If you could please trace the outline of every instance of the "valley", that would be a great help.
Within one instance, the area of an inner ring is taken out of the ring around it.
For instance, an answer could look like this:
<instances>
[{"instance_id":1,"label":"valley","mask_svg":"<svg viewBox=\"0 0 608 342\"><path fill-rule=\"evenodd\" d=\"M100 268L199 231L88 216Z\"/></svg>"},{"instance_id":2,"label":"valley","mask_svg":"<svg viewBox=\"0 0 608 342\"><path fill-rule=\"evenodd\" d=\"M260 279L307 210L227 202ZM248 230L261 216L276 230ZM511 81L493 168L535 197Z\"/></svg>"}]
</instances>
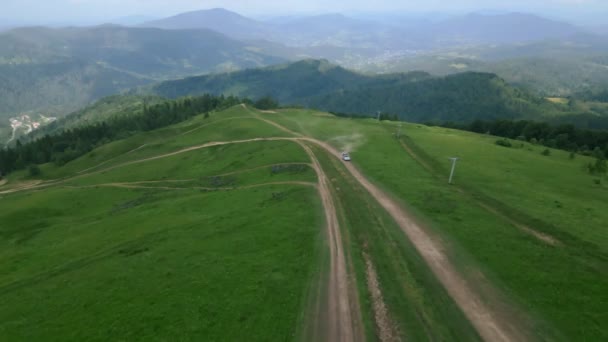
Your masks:
<instances>
[{"instance_id":1,"label":"valley","mask_svg":"<svg viewBox=\"0 0 608 342\"><path fill-rule=\"evenodd\" d=\"M334 341L338 342L461 341L608 341L608 209L608 36L602 27L608 3L536 0L521 2L454 0L448 3L383 0L378 2L264 2L120 1L23 0L0 4L0 304L0 341Z\"/></svg>"}]
</instances>

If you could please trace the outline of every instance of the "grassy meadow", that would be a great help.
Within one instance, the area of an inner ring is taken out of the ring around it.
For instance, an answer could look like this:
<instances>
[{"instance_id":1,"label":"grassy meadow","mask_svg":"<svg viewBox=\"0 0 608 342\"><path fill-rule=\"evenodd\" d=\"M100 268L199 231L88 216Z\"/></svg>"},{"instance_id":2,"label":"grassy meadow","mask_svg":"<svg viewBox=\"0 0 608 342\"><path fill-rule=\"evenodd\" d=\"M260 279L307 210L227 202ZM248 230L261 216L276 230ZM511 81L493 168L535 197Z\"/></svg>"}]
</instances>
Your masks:
<instances>
[{"instance_id":1,"label":"grassy meadow","mask_svg":"<svg viewBox=\"0 0 608 342\"><path fill-rule=\"evenodd\" d=\"M468 264L477 265L501 292L496 305L505 307L510 316L521 320L536 337L544 339L567 340L571 339L600 340L608 338L608 331L601 324L608 306L608 250L606 246L608 213L605 209L608 193L604 181L599 185L581 168L590 158L578 156L571 160L568 153L551 149L551 156L541 156L541 147L524 144L523 148L505 148L494 144L495 138L457 131L402 123L402 139L414 145L426 165L431 165L431 171L407 153L397 139L398 123L377 121L369 119L346 119L330 117L308 110L285 110L279 115L270 113L265 116L294 130L327 141L339 149L349 150L355 164L371 179L413 211L450 246L450 252L466 273ZM516 226L514 221L551 236L559 241L558 245L550 245ZM461 156L456 172L456 186L447 185L450 163L448 157ZM488 206L496 209L498 213L488 210ZM471 273L473 281L478 276Z\"/></svg>"},{"instance_id":2,"label":"grassy meadow","mask_svg":"<svg viewBox=\"0 0 608 342\"><path fill-rule=\"evenodd\" d=\"M65 178L63 182L40 190L0 194L0 339L13 341L64 340L246 340L250 341L293 340L302 333L311 289L319 271L324 230L322 210L315 187L291 182L317 183L316 175L309 166L310 160L297 143L286 141L269 141L211 147L130 165L121 164L216 140L225 141L279 135L274 128L253 120L228 120L238 112L233 109L207 118L200 117L170 128L138 135L106 145L62 167L49 164L41 167L46 179ZM15 173L0 190L9 189L22 175ZM119 181L147 188L125 188L108 186ZM127 153L143 143L151 147ZM213 191L213 187L233 189Z\"/></svg>"},{"instance_id":3,"label":"grassy meadow","mask_svg":"<svg viewBox=\"0 0 608 342\"><path fill-rule=\"evenodd\" d=\"M39 189L0 194L0 335L9 341L51 340L294 340L302 336L311 314L312 293L327 266L323 213L309 156L295 141L257 141L196 149L168 156L162 155L216 141L226 142L264 137L292 137L290 133L255 118L251 110L240 106L106 144L61 167L51 164L41 165L41 181L57 181ZM534 340L608 340L604 322L608 306L608 210L608 180L588 175L582 167L592 159L555 150L543 156L544 147L513 140L511 149L496 145L494 137L442 128L367 119L347 119L308 109L283 109L275 113L255 113L303 135L317 138L351 154L352 161L372 182L387 192L447 247L445 252L488 304L524 328ZM393 333L405 340L477 340L481 339L392 218L345 170L343 162L308 141L329 179L342 233L349 273L356 285L366 339L378 340L367 263L374 265ZM24 172L14 172L0 191L18 187L20 183L36 181ZM446 184L452 156L460 157L453 185Z\"/></svg>"}]
</instances>

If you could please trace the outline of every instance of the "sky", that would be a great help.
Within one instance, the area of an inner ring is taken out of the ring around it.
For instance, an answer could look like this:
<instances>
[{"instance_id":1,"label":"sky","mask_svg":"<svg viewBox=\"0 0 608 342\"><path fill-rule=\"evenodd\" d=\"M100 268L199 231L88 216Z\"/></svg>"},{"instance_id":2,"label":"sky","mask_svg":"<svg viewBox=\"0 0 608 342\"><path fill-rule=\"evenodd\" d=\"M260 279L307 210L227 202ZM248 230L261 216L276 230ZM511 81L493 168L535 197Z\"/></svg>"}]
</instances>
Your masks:
<instances>
[{"instance_id":1,"label":"sky","mask_svg":"<svg viewBox=\"0 0 608 342\"><path fill-rule=\"evenodd\" d=\"M603 14L608 16L608 0L422 0L297 0L144 0L0 0L0 20L22 23L35 23L66 22L83 23L89 21L106 20L128 16L137 15L160 18L186 11L223 7L249 16L282 15L298 13L317 13L338 12L347 13L373 11L378 12L455 12L466 12L480 10L504 10L569 15Z\"/></svg>"}]
</instances>

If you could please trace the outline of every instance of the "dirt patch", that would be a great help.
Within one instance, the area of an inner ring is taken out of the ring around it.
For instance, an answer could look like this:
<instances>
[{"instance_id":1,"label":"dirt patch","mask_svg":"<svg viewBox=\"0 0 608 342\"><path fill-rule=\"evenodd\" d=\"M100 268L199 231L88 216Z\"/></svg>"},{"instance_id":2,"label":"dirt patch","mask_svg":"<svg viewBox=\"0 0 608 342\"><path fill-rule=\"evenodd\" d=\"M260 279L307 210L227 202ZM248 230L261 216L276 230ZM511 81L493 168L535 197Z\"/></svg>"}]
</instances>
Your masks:
<instances>
[{"instance_id":1,"label":"dirt patch","mask_svg":"<svg viewBox=\"0 0 608 342\"><path fill-rule=\"evenodd\" d=\"M99 167L104 165L111 161L123 156L127 155L143 148L147 145L145 144L142 145L123 154L117 156L113 158L107 160L92 167L88 168L84 170L79 171L77 174L81 174Z\"/></svg>"},{"instance_id":2,"label":"dirt patch","mask_svg":"<svg viewBox=\"0 0 608 342\"><path fill-rule=\"evenodd\" d=\"M0 187L5 185L7 182L7 180L5 179L1 179L0 182Z\"/></svg>"},{"instance_id":3,"label":"dirt patch","mask_svg":"<svg viewBox=\"0 0 608 342\"><path fill-rule=\"evenodd\" d=\"M0 194L8 194L21 191L32 189L36 188L43 182L39 180L33 180L31 181L26 181L18 183L15 184L15 186L9 189L2 191L0 191Z\"/></svg>"},{"instance_id":4,"label":"dirt patch","mask_svg":"<svg viewBox=\"0 0 608 342\"><path fill-rule=\"evenodd\" d=\"M390 316L387 308L380 288L376 271L369 255L365 251L363 254L366 266L366 276L368 289L371 296L374 313L374 317L377 329L379 339L383 342L394 342L401 341L394 324Z\"/></svg>"}]
</instances>

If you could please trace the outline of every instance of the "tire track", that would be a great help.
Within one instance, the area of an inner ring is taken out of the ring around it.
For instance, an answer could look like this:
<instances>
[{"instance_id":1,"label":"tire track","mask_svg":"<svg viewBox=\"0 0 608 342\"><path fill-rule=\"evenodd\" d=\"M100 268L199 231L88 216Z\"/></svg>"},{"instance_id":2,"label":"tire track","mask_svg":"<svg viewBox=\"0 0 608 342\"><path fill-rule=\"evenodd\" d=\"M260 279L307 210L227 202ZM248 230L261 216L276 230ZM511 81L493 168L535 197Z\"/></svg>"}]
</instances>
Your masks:
<instances>
[{"instance_id":1,"label":"tire track","mask_svg":"<svg viewBox=\"0 0 608 342\"><path fill-rule=\"evenodd\" d=\"M315 336L315 338L321 338L326 341L337 341L344 342L365 340L359 313L358 301L352 297L358 295L350 290L349 280L339 223L336 210L329 185L329 181L313 151L300 140L294 140L302 147L309 156L312 162L313 168L318 174L318 188L325 214L330 255L330 266L328 286L328 299L326 316L328 320L327 332L320 332L326 336ZM316 322L314 326L319 327L320 322Z\"/></svg>"},{"instance_id":2,"label":"tire track","mask_svg":"<svg viewBox=\"0 0 608 342\"><path fill-rule=\"evenodd\" d=\"M386 193L372 183L351 163L344 163L347 170L378 202L391 216L410 240L435 275L480 335L486 341L524 341L529 339L520 324L488 304L464 276L458 272L455 266L450 260L442 242L432 237L430 233L421 227L411 215L401 208L399 204ZM295 140L311 142L326 150L336 158L340 158L340 152L327 143L310 137L304 137L300 134L292 131L272 121L253 114L262 120L284 131L298 136Z\"/></svg>"}]
</instances>

